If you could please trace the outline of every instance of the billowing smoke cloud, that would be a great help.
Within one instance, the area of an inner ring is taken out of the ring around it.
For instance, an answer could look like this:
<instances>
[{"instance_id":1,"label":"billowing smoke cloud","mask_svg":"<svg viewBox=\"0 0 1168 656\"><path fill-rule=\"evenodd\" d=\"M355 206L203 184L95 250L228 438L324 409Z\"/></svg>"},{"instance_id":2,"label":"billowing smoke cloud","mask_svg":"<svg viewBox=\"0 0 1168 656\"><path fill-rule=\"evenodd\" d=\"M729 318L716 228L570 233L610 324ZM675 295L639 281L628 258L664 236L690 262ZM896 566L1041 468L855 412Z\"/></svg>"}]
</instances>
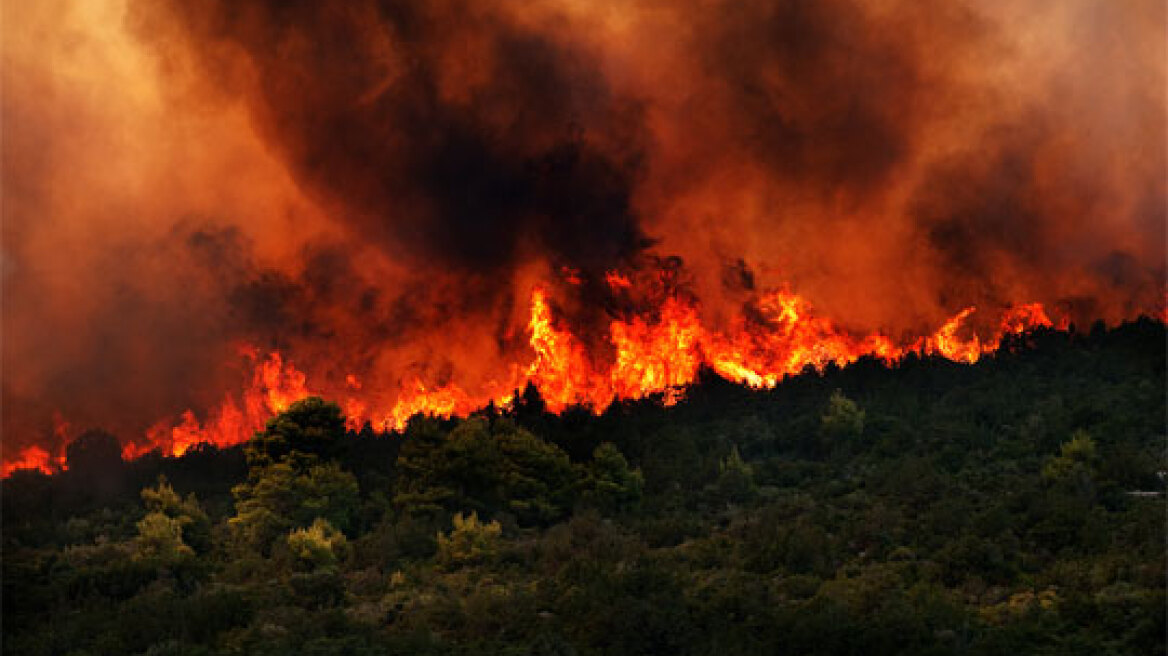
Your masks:
<instances>
[{"instance_id":1,"label":"billowing smoke cloud","mask_svg":"<svg viewBox=\"0 0 1168 656\"><path fill-rule=\"evenodd\" d=\"M99 424L131 436L158 417L215 403L240 375L229 365L238 342L281 349L326 385L341 385L348 371L389 395L409 377L474 386L521 357L530 285L570 273L584 284L563 286L558 301L584 335L599 334L605 315L627 311L601 284L608 269L666 268L695 297L711 325L728 320L754 290L788 284L839 324L860 332L923 333L960 308L1040 301L1077 318L1119 320L1162 303L1165 268L1165 8L1158 0L946 3L775 0L771 2L396 2L130 2L40 2L8 7L4 24L3 427L6 447L44 437L55 409L82 426Z\"/></svg>"},{"instance_id":2,"label":"billowing smoke cloud","mask_svg":"<svg viewBox=\"0 0 1168 656\"><path fill-rule=\"evenodd\" d=\"M638 100L614 95L597 63L578 48L507 20L493 11L423 3L356 3L342 7L309 3L254 3L244 12L230 2L194 2L169 7L141 2L140 29L160 42L183 41L213 85L245 100L257 127L299 181L355 235L373 241L397 258L477 274L500 274L538 255L564 261L566 265L603 272L647 243L629 206L645 151Z\"/></svg>"}]
</instances>

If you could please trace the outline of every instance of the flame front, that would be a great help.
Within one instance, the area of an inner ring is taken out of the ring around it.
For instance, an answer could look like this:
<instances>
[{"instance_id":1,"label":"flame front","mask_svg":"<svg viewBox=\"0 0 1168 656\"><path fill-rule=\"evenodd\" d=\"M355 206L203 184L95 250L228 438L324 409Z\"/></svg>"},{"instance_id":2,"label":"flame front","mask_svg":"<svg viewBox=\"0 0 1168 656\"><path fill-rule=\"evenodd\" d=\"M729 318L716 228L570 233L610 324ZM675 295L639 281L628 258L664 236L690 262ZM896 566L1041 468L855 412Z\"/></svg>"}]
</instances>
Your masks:
<instances>
[{"instance_id":1,"label":"flame front","mask_svg":"<svg viewBox=\"0 0 1168 656\"><path fill-rule=\"evenodd\" d=\"M128 443L123 450L123 456L128 459L156 449L173 456L181 455L198 443L209 443L221 446L230 446L244 441L263 426L267 419L284 410L295 402L310 395L305 376L277 352L269 353L266 358L260 359L258 350L246 346L240 353L254 364L251 386L245 389L238 400L229 394L206 421L201 423L192 410L185 411L177 425L166 418L148 429L145 444Z\"/></svg>"},{"instance_id":2,"label":"flame front","mask_svg":"<svg viewBox=\"0 0 1168 656\"><path fill-rule=\"evenodd\" d=\"M56 468L54 459L46 449L36 445L32 445L19 452L16 458L5 462L0 470L4 478L19 470L37 470L46 474L53 474Z\"/></svg>"},{"instance_id":3,"label":"flame front","mask_svg":"<svg viewBox=\"0 0 1168 656\"><path fill-rule=\"evenodd\" d=\"M451 382L432 386L419 379L411 380L388 406L379 406L356 374L345 375L344 390L336 393L354 431L368 423L378 430L402 429L417 414L445 417L465 415L490 403L505 407L511 403L515 390L534 384L552 413L578 404L598 413L616 400L660 395L665 404L677 403L703 366L734 382L757 388L772 388L786 376L831 365L845 365L867 355L891 364L911 352L937 356L969 364L996 348L1002 336L1053 324L1040 304L1020 305L1004 313L996 333L983 337L965 329L974 307L964 308L932 334L899 345L880 333L857 337L838 329L831 321L815 315L806 299L782 289L757 298L749 320L741 316L728 331L714 331L703 327L699 305L676 294L668 294L652 312L611 320L607 336L611 352L606 358L594 352L558 318L545 288L537 286L531 293L527 334L532 358L525 366L517 363L505 380L492 382L474 393ZM307 376L276 350L262 355L250 345L239 352L252 366L251 382L239 395L229 395L202 420L190 409L176 419L163 419L147 430L144 439L125 444L122 455L129 460L155 450L178 457L200 442L225 447L241 443L263 427L266 421L298 400L322 391L309 386ZM58 454L33 445L4 460L3 476L20 469L36 469L48 474L62 469L68 424L58 417ZM614 291L631 289L629 278L613 271L605 278Z\"/></svg>"}]
</instances>

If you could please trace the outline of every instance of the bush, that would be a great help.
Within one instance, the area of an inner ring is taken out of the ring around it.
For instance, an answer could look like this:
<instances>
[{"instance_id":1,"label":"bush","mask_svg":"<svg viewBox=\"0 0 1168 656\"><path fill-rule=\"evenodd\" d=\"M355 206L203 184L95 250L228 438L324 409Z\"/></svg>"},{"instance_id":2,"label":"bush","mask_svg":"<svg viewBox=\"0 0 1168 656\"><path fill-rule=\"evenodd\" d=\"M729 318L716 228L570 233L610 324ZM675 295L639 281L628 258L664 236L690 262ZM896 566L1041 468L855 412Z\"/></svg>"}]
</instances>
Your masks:
<instances>
[{"instance_id":1,"label":"bush","mask_svg":"<svg viewBox=\"0 0 1168 656\"><path fill-rule=\"evenodd\" d=\"M465 517L460 513L453 516L453 528L449 537L441 533L437 533L438 552L436 561L449 568L454 568L493 561L498 553L498 545L502 530L500 525L496 520L486 524L480 522L476 512Z\"/></svg>"},{"instance_id":2,"label":"bush","mask_svg":"<svg viewBox=\"0 0 1168 656\"><path fill-rule=\"evenodd\" d=\"M758 490L753 477L753 468L741 458L737 446L733 446L729 455L719 463L719 474L716 484L717 492L720 498L726 501L739 503L749 501L755 498Z\"/></svg>"},{"instance_id":3,"label":"bush","mask_svg":"<svg viewBox=\"0 0 1168 656\"><path fill-rule=\"evenodd\" d=\"M1057 482L1084 476L1089 477L1093 476L1097 459L1095 443L1087 432L1083 430L1077 430L1072 435L1071 439L1061 445L1059 455L1048 459L1043 468L1042 475L1047 481Z\"/></svg>"},{"instance_id":4,"label":"bush","mask_svg":"<svg viewBox=\"0 0 1168 656\"><path fill-rule=\"evenodd\" d=\"M644 479L639 469L631 469L626 459L616 446L605 441L593 451L593 459L583 470L580 484L582 501L587 505L594 507L607 514L635 508L641 500L644 483Z\"/></svg>"},{"instance_id":5,"label":"bush","mask_svg":"<svg viewBox=\"0 0 1168 656\"><path fill-rule=\"evenodd\" d=\"M327 519L317 518L308 529L296 529L290 532L286 539L289 550L298 563L311 569L335 566L347 554L348 544L344 535L330 524Z\"/></svg>"},{"instance_id":6,"label":"bush","mask_svg":"<svg viewBox=\"0 0 1168 656\"><path fill-rule=\"evenodd\" d=\"M841 445L858 438L862 435L865 422L865 412L859 408L857 404L845 396L840 390L836 390L831 396L820 421L820 432L826 443L827 450L833 449Z\"/></svg>"},{"instance_id":7,"label":"bush","mask_svg":"<svg viewBox=\"0 0 1168 656\"><path fill-rule=\"evenodd\" d=\"M203 510L194 494L190 494L184 499L179 496L164 476L159 475L157 487L143 489L140 495L148 512L162 514L177 521L181 527L183 541L198 553L205 553L211 549L211 523L207 513Z\"/></svg>"},{"instance_id":8,"label":"bush","mask_svg":"<svg viewBox=\"0 0 1168 656\"><path fill-rule=\"evenodd\" d=\"M183 542L181 522L160 512L150 512L138 524L139 534L135 540L134 558L165 566L174 565L194 556L194 551Z\"/></svg>"},{"instance_id":9,"label":"bush","mask_svg":"<svg viewBox=\"0 0 1168 656\"><path fill-rule=\"evenodd\" d=\"M337 463L318 464L301 471L289 463L279 462L252 471L249 481L233 489L236 499L236 515L228 521L239 547L267 554L274 540L293 528L306 527L318 518L328 519L329 524L343 531L351 528L360 506L358 483L353 475L340 469Z\"/></svg>"},{"instance_id":10,"label":"bush","mask_svg":"<svg viewBox=\"0 0 1168 656\"><path fill-rule=\"evenodd\" d=\"M461 421L445 438L440 435L433 424L422 422L411 425L398 460L399 474L395 487L394 505L400 511L413 514L435 514L443 510L456 511L510 512L524 525L549 523L563 517L571 506L571 494L575 479L567 454L504 418L491 422L481 416Z\"/></svg>"}]
</instances>

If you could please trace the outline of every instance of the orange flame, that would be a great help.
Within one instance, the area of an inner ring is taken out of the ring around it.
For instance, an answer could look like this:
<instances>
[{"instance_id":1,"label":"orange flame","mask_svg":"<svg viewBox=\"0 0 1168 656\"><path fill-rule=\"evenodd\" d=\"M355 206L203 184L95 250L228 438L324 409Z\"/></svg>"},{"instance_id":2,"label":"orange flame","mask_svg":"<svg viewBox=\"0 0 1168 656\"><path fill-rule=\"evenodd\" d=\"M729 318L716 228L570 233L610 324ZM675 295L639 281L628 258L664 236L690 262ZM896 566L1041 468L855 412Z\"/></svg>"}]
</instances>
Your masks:
<instances>
[{"instance_id":1,"label":"orange flame","mask_svg":"<svg viewBox=\"0 0 1168 656\"><path fill-rule=\"evenodd\" d=\"M192 410L184 411L177 426L165 419L148 429L145 444L127 443L123 449L123 458L131 459L157 449L167 456L179 456L198 443L210 443L222 447L231 446L248 440L255 431L262 429L267 419L285 410L293 403L310 395L304 374L298 371L290 362L286 363L278 352L271 352L266 359L259 360L258 350L249 347L241 350L243 354L255 363L251 385L242 393L241 404L229 394L205 422L201 423Z\"/></svg>"},{"instance_id":2,"label":"orange flame","mask_svg":"<svg viewBox=\"0 0 1168 656\"><path fill-rule=\"evenodd\" d=\"M609 377L611 382L611 397L638 398L650 393L665 392L665 403L672 404L678 400L681 387L693 381L702 362L700 347L703 334L695 308L681 303L676 299L670 298L662 305L660 322L649 324L635 316L630 323L613 322L610 327L611 339L618 352Z\"/></svg>"},{"instance_id":3,"label":"orange flame","mask_svg":"<svg viewBox=\"0 0 1168 656\"><path fill-rule=\"evenodd\" d=\"M0 469L0 475L7 477L19 470L38 470L46 474L52 474L55 470L54 461L47 450L39 446L33 445L22 449L17 456L11 460L6 461Z\"/></svg>"},{"instance_id":4,"label":"orange flame","mask_svg":"<svg viewBox=\"0 0 1168 656\"><path fill-rule=\"evenodd\" d=\"M465 415L489 403L508 406L516 390L531 382L539 391L549 411L556 412L577 404L599 412L618 399L633 399L660 394L665 404L676 403L704 365L729 380L757 388L772 388L785 376L834 364L842 366L867 355L891 363L914 351L969 364L996 348L1002 336L1053 324L1040 304L1019 305L1004 312L997 333L983 339L965 326L975 307L965 308L943 324L935 333L900 346L884 335L853 336L813 313L809 302L784 289L759 297L748 320L742 316L725 332L708 330L702 325L699 305L672 294L651 312L611 321L608 332L611 354L603 359L558 321L546 289L537 286L532 292L528 333L532 359L526 366L515 364L506 380L489 383L474 394L451 382L432 386L417 378L401 389L392 404L378 409L363 382L354 373L344 377L344 391L338 394L350 429L357 430L367 422L379 430L401 429L417 414L445 417ZM240 350L254 367L250 383L238 396L229 395L202 421L189 409L176 421L163 419L146 431L145 440L125 444L122 455L129 460L155 450L169 456L180 456L196 444L207 442L222 447L243 443L273 416L311 394L306 376L275 350L264 357L252 346ZM36 469L48 473L61 470L65 459L33 445L3 463L4 477L19 469ZM615 291L631 288L631 280L618 272L608 272L606 282ZM68 425L58 418L58 443L65 443ZM569 272L568 284L578 284L576 272Z\"/></svg>"},{"instance_id":5,"label":"orange flame","mask_svg":"<svg viewBox=\"0 0 1168 656\"><path fill-rule=\"evenodd\" d=\"M536 288L532 293L531 317L528 326L531 346L535 353L535 358L527 370L527 378L536 385L551 412L560 412L564 407L574 404L591 405L596 406L609 400L593 375L588 357L583 347L570 332L557 329L553 324L552 314L543 288Z\"/></svg>"},{"instance_id":6,"label":"orange flame","mask_svg":"<svg viewBox=\"0 0 1168 656\"><path fill-rule=\"evenodd\" d=\"M1006 334L1021 334L1027 330L1039 327L1052 327L1052 322L1047 315L1042 305L1038 303L1033 303L1016 306L1008 310L1001 321L1001 333Z\"/></svg>"},{"instance_id":7,"label":"orange flame","mask_svg":"<svg viewBox=\"0 0 1168 656\"><path fill-rule=\"evenodd\" d=\"M13 458L4 453L3 463L0 467L0 477L6 478L18 470L36 470L46 474L52 474L66 469L65 460L65 446L69 442L70 424L59 412L54 412L52 418L53 452L40 445L32 445L21 449Z\"/></svg>"}]
</instances>

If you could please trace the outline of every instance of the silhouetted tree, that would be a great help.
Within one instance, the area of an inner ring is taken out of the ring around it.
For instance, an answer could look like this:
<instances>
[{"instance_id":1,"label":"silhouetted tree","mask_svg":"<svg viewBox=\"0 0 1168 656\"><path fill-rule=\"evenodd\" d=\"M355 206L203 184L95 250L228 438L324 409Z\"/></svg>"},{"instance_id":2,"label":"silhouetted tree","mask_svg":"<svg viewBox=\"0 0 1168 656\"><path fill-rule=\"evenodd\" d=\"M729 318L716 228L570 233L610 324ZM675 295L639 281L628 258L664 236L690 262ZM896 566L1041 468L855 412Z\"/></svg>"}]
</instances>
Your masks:
<instances>
[{"instance_id":1,"label":"silhouetted tree","mask_svg":"<svg viewBox=\"0 0 1168 656\"><path fill-rule=\"evenodd\" d=\"M310 456L327 459L337 456L345 434L345 422L339 406L325 401L318 397L309 397L292 404L288 409L269 420L264 430L258 433L246 444L245 451L250 467L262 466L291 458L295 460Z\"/></svg>"}]
</instances>

